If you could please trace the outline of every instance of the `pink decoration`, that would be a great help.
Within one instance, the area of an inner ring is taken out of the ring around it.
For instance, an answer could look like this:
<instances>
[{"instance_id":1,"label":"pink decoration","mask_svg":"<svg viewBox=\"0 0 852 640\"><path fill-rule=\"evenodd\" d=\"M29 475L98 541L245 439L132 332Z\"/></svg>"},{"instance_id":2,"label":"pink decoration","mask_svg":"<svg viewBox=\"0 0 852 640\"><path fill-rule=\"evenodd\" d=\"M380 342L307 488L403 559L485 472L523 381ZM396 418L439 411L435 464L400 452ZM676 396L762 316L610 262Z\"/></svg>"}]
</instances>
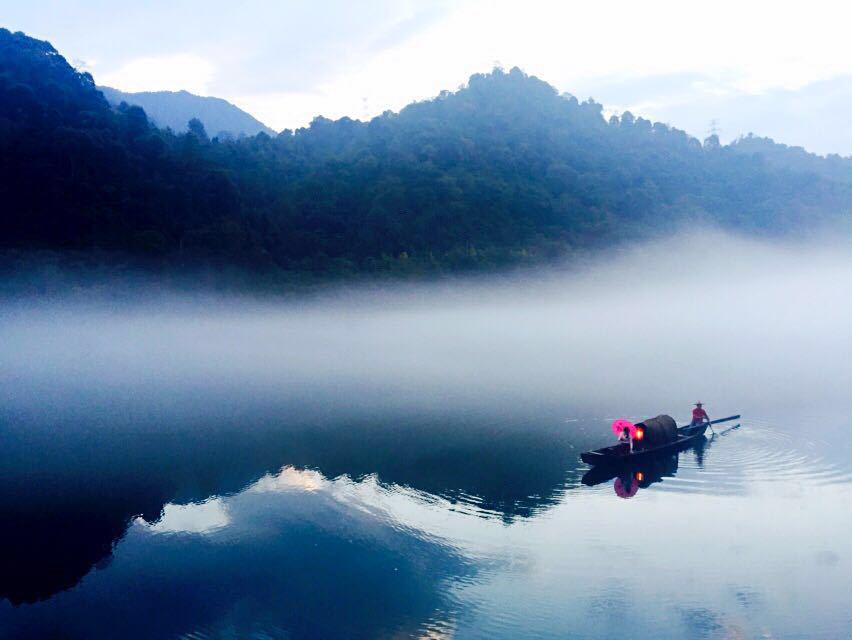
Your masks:
<instances>
[{"instance_id":1,"label":"pink decoration","mask_svg":"<svg viewBox=\"0 0 852 640\"><path fill-rule=\"evenodd\" d=\"M632 477L625 483L620 476L614 480L614 489L616 494L620 497L626 499L635 496L639 488L639 481Z\"/></svg>"},{"instance_id":2,"label":"pink decoration","mask_svg":"<svg viewBox=\"0 0 852 640\"><path fill-rule=\"evenodd\" d=\"M612 429L616 436L621 435L625 427L628 428L631 437L635 439L636 433L636 426L631 422L625 419L615 419L612 424Z\"/></svg>"}]
</instances>

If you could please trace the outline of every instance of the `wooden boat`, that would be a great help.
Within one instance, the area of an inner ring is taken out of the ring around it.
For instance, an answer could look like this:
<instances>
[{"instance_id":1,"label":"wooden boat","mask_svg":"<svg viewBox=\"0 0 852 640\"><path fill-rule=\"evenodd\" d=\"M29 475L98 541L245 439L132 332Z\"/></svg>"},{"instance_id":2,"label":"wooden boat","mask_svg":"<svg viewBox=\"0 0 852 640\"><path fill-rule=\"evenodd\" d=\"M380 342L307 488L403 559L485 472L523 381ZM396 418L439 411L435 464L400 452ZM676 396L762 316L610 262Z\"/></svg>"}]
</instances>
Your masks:
<instances>
[{"instance_id":1,"label":"wooden boat","mask_svg":"<svg viewBox=\"0 0 852 640\"><path fill-rule=\"evenodd\" d=\"M634 443L633 451L629 452L627 446L622 443L599 449L582 453L580 457L582 461L590 465L619 465L648 458L662 454L676 452L693 444L703 436L708 426L738 419L741 415L735 415L694 426L689 425L676 428L676 436L667 441L650 443L646 446L640 443ZM668 416L658 416L657 420Z\"/></svg>"}]
</instances>

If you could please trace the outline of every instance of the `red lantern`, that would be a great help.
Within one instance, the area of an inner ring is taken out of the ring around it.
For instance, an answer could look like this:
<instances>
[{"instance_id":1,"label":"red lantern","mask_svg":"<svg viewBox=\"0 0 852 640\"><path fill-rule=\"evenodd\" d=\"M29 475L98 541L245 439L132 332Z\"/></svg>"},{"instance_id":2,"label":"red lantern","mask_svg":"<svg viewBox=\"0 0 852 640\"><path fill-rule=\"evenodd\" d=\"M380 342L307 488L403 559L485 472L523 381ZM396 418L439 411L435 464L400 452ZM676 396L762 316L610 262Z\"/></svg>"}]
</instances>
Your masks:
<instances>
[{"instance_id":1,"label":"red lantern","mask_svg":"<svg viewBox=\"0 0 852 640\"><path fill-rule=\"evenodd\" d=\"M644 473L640 472L636 472L635 477L635 478L638 482L642 482L644 479Z\"/></svg>"},{"instance_id":2,"label":"red lantern","mask_svg":"<svg viewBox=\"0 0 852 640\"><path fill-rule=\"evenodd\" d=\"M637 426L636 429L635 436L635 440L640 441L644 438L644 428L640 426Z\"/></svg>"}]
</instances>

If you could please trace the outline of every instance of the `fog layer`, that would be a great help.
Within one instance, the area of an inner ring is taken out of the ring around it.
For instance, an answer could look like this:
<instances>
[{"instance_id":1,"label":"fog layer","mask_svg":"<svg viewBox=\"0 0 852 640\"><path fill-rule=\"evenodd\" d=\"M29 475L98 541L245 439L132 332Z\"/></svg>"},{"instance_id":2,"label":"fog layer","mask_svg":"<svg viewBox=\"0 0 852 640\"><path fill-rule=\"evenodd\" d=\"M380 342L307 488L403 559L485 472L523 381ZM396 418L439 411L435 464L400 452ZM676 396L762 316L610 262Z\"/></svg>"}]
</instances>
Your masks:
<instances>
[{"instance_id":1,"label":"fog layer","mask_svg":"<svg viewBox=\"0 0 852 640\"><path fill-rule=\"evenodd\" d=\"M59 299L3 303L0 321L0 408L9 411L83 411L147 406L151 412L176 409L199 414L221 411L221 402L274 402L355 413L364 410L440 411L473 406L503 410L534 407L555 408L566 416L638 416L667 411L684 418L691 403L702 399L714 414L739 412L765 416L821 419L852 405L847 391L852 375L852 250L848 244L766 245L708 232L612 253L585 267L529 273L516 277L432 285L408 285L388 290L338 291L318 299L260 302L234 298L180 300L171 298L117 308L103 303L80 304Z\"/></svg>"}]
</instances>

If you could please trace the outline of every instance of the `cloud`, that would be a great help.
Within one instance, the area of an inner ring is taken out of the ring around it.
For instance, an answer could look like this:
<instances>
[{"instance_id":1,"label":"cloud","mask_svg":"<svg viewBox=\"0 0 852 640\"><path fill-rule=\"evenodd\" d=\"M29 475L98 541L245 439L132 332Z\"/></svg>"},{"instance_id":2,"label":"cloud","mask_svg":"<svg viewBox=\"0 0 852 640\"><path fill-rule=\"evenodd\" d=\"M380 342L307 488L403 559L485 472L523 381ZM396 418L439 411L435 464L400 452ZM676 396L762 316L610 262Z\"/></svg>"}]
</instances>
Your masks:
<instances>
[{"instance_id":1,"label":"cloud","mask_svg":"<svg viewBox=\"0 0 852 640\"><path fill-rule=\"evenodd\" d=\"M181 505L169 503L165 505L161 518L155 523L149 525L141 518L137 519L138 524L149 527L152 532L173 534L178 533L188 533L203 534L212 532L228 525L230 521L225 502L220 498L212 498L203 502Z\"/></svg>"},{"instance_id":2,"label":"cloud","mask_svg":"<svg viewBox=\"0 0 852 640\"><path fill-rule=\"evenodd\" d=\"M400 20L374 40L369 47L373 51L380 51L403 43L416 34L435 23L449 12L449 7L443 3L438 6L428 7Z\"/></svg>"},{"instance_id":3,"label":"cloud","mask_svg":"<svg viewBox=\"0 0 852 640\"><path fill-rule=\"evenodd\" d=\"M133 59L111 72L96 76L99 84L130 92L147 91L175 91L184 90L201 95L208 95L210 85L215 73L215 66L203 57L189 53L176 54L152 57L142 57Z\"/></svg>"}]
</instances>

